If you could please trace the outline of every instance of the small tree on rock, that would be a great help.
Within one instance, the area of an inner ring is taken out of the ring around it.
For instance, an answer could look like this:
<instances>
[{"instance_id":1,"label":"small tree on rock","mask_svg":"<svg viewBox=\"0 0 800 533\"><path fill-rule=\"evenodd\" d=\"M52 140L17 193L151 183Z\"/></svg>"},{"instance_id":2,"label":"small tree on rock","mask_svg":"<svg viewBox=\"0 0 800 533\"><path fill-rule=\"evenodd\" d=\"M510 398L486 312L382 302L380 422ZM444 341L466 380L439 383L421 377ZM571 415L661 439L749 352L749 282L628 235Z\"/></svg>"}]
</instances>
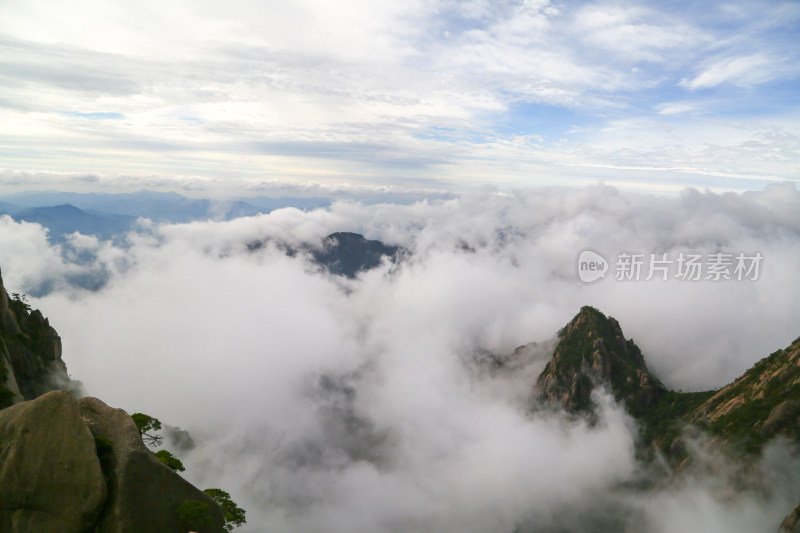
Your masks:
<instances>
[{"instance_id":1,"label":"small tree on rock","mask_svg":"<svg viewBox=\"0 0 800 533\"><path fill-rule=\"evenodd\" d=\"M214 488L204 489L204 492L213 498L222 509L224 521L224 528L228 533L232 532L234 528L242 525L246 523L245 517L246 513L244 509L238 507L236 503L231 500L229 493L220 489Z\"/></svg>"},{"instance_id":2,"label":"small tree on rock","mask_svg":"<svg viewBox=\"0 0 800 533\"><path fill-rule=\"evenodd\" d=\"M163 435L157 432L161 430L161 423L158 419L142 413L134 413L131 417L136 425L142 439L145 444L152 447L157 447L163 442Z\"/></svg>"},{"instance_id":3,"label":"small tree on rock","mask_svg":"<svg viewBox=\"0 0 800 533\"><path fill-rule=\"evenodd\" d=\"M173 454L166 450L161 450L157 452L156 451L155 455L157 459L175 471L185 471L185 468L180 460L176 458Z\"/></svg>"}]
</instances>

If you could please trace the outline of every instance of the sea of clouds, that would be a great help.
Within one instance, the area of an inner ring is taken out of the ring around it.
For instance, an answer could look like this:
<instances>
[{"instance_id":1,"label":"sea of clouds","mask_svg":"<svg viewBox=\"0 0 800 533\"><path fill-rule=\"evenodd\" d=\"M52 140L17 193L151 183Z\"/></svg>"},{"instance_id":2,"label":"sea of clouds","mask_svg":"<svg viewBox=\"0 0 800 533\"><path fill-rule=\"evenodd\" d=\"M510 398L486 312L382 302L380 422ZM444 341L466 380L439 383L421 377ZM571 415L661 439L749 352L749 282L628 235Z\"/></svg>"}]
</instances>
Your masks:
<instances>
[{"instance_id":1,"label":"sea of clouds","mask_svg":"<svg viewBox=\"0 0 800 533\"><path fill-rule=\"evenodd\" d=\"M0 218L0 264L8 291L27 293L61 334L69 372L108 405L147 413L190 431L198 446L177 453L187 466L187 477L201 487L221 486L248 512L247 531L382 533L420 531L462 532L587 531L603 527L632 532L772 532L800 498L800 464L791 450L776 443L758 466L758 486L733 489L725 466L643 491L630 488L647 475L634 457L635 422L608 398L599 394L600 418L596 426L555 413L530 411L535 378L553 348L556 333L586 304L618 318L625 334L640 346L651 370L670 387L689 391L722 386L739 376L756 361L800 336L800 192L786 183L742 194L687 191L672 197L627 194L610 187L531 189L504 195L487 189L452 198L406 205L336 201L328 208L305 212L293 208L231 221L156 226L146 221L119 243L74 234L64 245L51 245L41 226ZM587 285L576 277L576 257L588 247L611 259L620 253L761 253L763 260L757 281L615 280L613 266L607 278ZM407 249L406 258L348 279L330 276L306 254L287 255L286 247L319 246L322 238L335 231L352 231ZM531 341L536 343L516 372L489 372L476 361L476 354L506 355Z\"/></svg>"}]
</instances>

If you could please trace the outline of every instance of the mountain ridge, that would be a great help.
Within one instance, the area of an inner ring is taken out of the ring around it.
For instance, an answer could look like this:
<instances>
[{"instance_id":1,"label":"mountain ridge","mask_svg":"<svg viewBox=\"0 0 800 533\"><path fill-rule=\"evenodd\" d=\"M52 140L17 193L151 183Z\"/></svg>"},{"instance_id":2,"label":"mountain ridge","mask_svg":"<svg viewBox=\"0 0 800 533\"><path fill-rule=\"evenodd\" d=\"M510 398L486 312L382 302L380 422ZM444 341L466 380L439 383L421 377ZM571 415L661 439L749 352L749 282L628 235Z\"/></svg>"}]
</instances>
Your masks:
<instances>
[{"instance_id":1,"label":"mountain ridge","mask_svg":"<svg viewBox=\"0 0 800 533\"><path fill-rule=\"evenodd\" d=\"M559 342L552 357L536 381L536 396L548 404L559 406L571 414L593 417L594 411L591 394L598 387L605 387L639 424L639 455L644 458L664 457L675 466L677 472L686 467L690 459L684 443L685 432L692 427L711 436L704 448L727 454L741 465L746 465L755 459L769 440L782 437L797 446L800 442L800 339L760 360L733 382L717 390L686 393L667 389L646 367L645 358L632 339L625 339L618 322L592 307L584 307L559 333ZM780 529L780 533L800 533L800 503L784 520Z\"/></svg>"}]
</instances>

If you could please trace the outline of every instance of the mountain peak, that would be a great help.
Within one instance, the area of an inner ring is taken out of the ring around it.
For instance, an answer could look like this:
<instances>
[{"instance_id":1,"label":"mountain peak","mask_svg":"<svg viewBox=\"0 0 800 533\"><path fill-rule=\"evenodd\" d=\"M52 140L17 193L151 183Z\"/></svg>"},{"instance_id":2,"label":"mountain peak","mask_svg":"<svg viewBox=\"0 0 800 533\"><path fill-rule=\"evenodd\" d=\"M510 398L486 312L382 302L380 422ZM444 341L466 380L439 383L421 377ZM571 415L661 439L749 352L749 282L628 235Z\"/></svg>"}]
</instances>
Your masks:
<instances>
[{"instance_id":1,"label":"mountain peak","mask_svg":"<svg viewBox=\"0 0 800 533\"><path fill-rule=\"evenodd\" d=\"M595 387L607 385L617 401L622 401L634 417L652 405L666 388L648 371L642 353L632 340L626 340L619 324L613 317L606 317L601 311L585 305L580 311L559 333L560 340L552 358L538 379L537 384L544 399L562 404L570 412L592 412L591 394Z\"/></svg>"},{"instance_id":2,"label":"mountain peak","mask_svg":"<svg viewBox=\"0 0 800 533\"><path fill-rule=\"evenodd\" d=\"M327 267L332 274L343 275L352 279L360 272L374 268L380 265L384 257L394 260L400 251L399 247L387 245L378 240L368 240L363 235L352 232L336 232L329 235L322 240L322 248L313 252L316 262Z\"/></svg>"}]
</instances>

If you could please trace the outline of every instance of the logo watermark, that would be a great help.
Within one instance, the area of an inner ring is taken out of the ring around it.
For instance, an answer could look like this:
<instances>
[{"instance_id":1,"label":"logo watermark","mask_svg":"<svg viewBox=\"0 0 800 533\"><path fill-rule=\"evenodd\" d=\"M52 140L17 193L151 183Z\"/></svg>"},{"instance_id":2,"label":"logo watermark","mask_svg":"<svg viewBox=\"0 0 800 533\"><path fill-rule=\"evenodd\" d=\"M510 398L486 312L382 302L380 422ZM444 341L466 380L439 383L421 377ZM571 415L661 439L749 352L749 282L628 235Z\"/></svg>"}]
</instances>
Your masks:
<instances>
[{"instance_id":1,"label":"logo watermark","mask_svg":"<svg viewBox=\"0 0 800 533\"><path fill-rule=\"evenodd\" d=\"M759 252L727 252L721 251L705 254L687 251L668 253L648 253L624 251L617 254L613 260L613 279L617 281L648 281L654 279L664 281L674 280L683 281L755 281L759 279L764 256ZM601 252L586 248L579 253L577 263L578 278L585 283L590 283L606 278L606 273L612 268L611 264Z\"/></svg>"},{"instance_id":2,"label":"logo watermark","mask_svg":"<svg viewBox=\"0 0 800 533\"><path fill-rule=\"evenodd\" d=\"M581 251L578 257L578 275L580 280L585 283L591 283L605 277L609 267L608 261L599 253L590 249L586 249Z\"/></svg>"}]
</instances>

